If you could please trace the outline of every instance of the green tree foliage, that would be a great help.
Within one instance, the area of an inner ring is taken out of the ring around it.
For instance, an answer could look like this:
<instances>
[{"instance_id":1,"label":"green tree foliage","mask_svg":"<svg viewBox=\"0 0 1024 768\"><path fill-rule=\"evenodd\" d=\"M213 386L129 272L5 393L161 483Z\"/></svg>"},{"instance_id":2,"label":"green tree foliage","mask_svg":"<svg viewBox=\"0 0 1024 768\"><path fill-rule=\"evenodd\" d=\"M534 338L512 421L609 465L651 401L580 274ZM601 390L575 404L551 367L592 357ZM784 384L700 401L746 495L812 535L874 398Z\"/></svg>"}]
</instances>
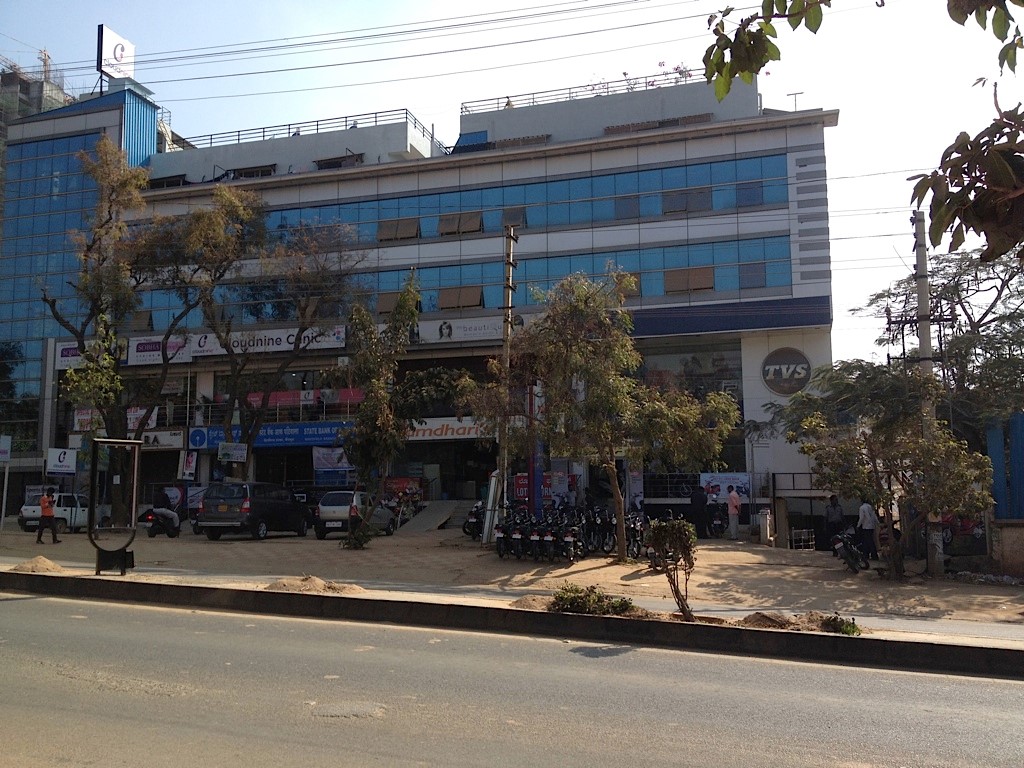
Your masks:
<instances>
[{"instance_id":1,"label":"green tree foliage","mask_svg":"<svg viewBox=\"0 0 1024 768\"><path fill-rule=\"evenodd\" d=\"M405 354L418 321L420 296L413 274L403 288L383 327L379 329L374 313L359 303L351 309L347 342L348 364L326 372L332 382L362 388L364 398L357 410L354 426L342 435L347 457L356 468L360 482L367 491L371 510L375 506L384 491L392 463L402 451L411 428L433 403L450 401L455 391L456 375L445 369L435 368L419 371L410 371L400 377L399 364Z\"/></svg>"},{"instance_id":2,"label":"green tree foliage","mask_svg":"<svg viewBox=\"0 0 1024 768\"><path fill-rule=\"evenodd\" d=\"M974 137L962 132L944 152L936 171L916 177L911 199L920 206L929 196L929 240L937 247L948 231L951 235L950 252L961 247L968 231L984 237L987 243L979 258L987 262L1003 257L1024 241L1024 154L1019 140L1024 129L1024 115L1019 104L1013 109L1003 109L995 97L996 119ZM831 7L831 0L763 0L760 11L740 19L732 30L727 29L733 7L711 15L707 21L716 41L707 48L704 58L706 80L713 83L718 100L725 98L736 76L747 82L767 64L781 58L774 22L783 21L795 30L802 26L815 34L823 23L825 8ZM1002 45L998 54L999 66L1015 72L1018 52L1024 45L1024 40L1009 8L1024 7L1024 0L947 0L947 12L951 20L962 26L972 17L984 29L989 28ZM884 0L876 4L884 10Z\"/></svg>"},{"instance_id":3,"label":"green tree foliage","mask_svg":"<svg viewBox=\"0 0 1024 768\"><path fill-rule=\"evenodd\" d=\"M468 384L463 399L486 433L499 434L502 424L508 424L510 453L525 456L538 439L548 445L552 456L588 457L605 471L617 516L619 560L625 560L624 502L616 471L616 457L625 456L633 463L659 461L668 466L705 466L716 459L728 434L739 420L738 406L730 394L711 392L702 401L682 389L649 387L636 375L642 361L631 336L632 321L623 304L634 279L626 273L613 272L606 281L592 281L581 275L572 275L559 282L547 295L544 313L511 336L509 371L498 361L491 361L491 380L481 385ZM532 387L539 391L539 407L530 412L528 393Z\"/></svg>"},{"instance_id":4,"label":"green tree foliage","mask_svg":"<svg viewBox=\"0 0 1024 768\"><path fill-rule=\"evenodd\" d=\"M967 441L972 450L982 452L985 448L985 433L990 423L1004 421L1011 413L1024 409L1024 263L1018 257L990 262L979 262L979 251L935 255L930 262L930 313L938 332L935 361L943 387L936 400L937 411L948 423L953 432ZM917 280L912 274L870 297L864 310L887 322L887 332L877 341L881 345L900 347L905 333L916 329L917 307ZM916 349L908 349L905 366L917 365Z\"/></svg>"},{"instance_id":5,"label":"green tree foliage","mask_svg":"<svg viewBox=\"0 0 1024 768\"><path fill-rule=\"evenodd\" d=\"M926 379L916 372L854 360L815 370L810 388L771 408L773 426L813 460L819 484L847 498L866 498L875 504L885 526L891 529L898 500L904 512L899 524L904 538L889 545L889 576L899 579L903 574L903 549L928 514L938 517L957 515L977 518L991 507L991 465L987 457L971 451L964 442L955 438L946 427L925 412L925 403L934 402L941 386L933 379Z\"/></svg>"},{"instance_id":6,"label":"green tree foliage","mask_svg":"<svg viewBox=\"0 0 1024 768\"><path fill-rule=\"evenodd\" d=\"M665 564L665 572L671 593L685 621L693 622L697 620L688 602L688 582L695 567L697 547L697 536L693 525L686 520L674 520L665 522L653 521L649 530L646 543L661 554ZM683 575L683 583L680 587L680 571Z\"/></svg>"}]
</instances>

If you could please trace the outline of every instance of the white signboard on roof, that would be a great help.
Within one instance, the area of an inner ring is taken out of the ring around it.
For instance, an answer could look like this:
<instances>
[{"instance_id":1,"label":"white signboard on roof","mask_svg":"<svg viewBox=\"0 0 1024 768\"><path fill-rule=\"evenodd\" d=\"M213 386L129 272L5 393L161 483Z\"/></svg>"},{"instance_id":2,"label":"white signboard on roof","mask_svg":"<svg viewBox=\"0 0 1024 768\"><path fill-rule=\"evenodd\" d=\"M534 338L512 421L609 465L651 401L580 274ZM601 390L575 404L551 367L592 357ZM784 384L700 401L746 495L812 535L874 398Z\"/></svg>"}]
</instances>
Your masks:
<instances>
[{"instance_id":1,"label":"white signboard on roof","mask_svg":"<svg viewBox=\"0 0 1024 768\"><path fill-rule=\"evenodd\" d=\"M97 71L110 77L117 78L134 78L135 54L135 45L128 41L101 23L98 27L97 54Z\"/></svg>"}]
</instances>

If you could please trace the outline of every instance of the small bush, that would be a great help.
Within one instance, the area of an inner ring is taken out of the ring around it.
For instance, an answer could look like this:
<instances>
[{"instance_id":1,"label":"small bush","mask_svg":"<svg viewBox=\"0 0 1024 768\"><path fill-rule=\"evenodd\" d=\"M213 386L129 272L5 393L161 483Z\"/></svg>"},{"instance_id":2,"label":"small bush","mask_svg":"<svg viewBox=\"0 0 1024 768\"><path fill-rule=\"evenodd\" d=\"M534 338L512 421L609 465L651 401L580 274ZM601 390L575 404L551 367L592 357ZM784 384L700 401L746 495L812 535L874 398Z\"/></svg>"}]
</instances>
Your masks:
<instances>
[{"instance_id":1,"label":"small bush","mask_svg":"<svg viewBox=\"0 0 1024 768\"><path fill-rule=\"evenodd\" d=\"M860 636L861 630L857 625L855 619L847 619L842 617L837 612L829 616L822 622L822 626L825 631L852 636Z\"/></svg>"},{"instance_id":2,"label":"small bush","mask_svg":"<svg viewBox=\"0 0 1024 768\"><path fill-rule=\"evenodd\" d=\"M599 587L592 585L584 588L578 585L566 582L555 592L549 610L555 612L566 612L593 615L623 615L629 613L634 607L632 601L628 598L618 598L607 595Z\"/></svg>"},{"instance_id":3,"label":"small bush","mask_svg":"<svg viewBox=\"0 0 1024 768\"><path fill-rule=\"evenodd\" d=\"M378 534L377 530L366 524L359 524L341 541L342 547L353 549L361 549L365 548L366 544Z\"/></svg>"}]
</instances>

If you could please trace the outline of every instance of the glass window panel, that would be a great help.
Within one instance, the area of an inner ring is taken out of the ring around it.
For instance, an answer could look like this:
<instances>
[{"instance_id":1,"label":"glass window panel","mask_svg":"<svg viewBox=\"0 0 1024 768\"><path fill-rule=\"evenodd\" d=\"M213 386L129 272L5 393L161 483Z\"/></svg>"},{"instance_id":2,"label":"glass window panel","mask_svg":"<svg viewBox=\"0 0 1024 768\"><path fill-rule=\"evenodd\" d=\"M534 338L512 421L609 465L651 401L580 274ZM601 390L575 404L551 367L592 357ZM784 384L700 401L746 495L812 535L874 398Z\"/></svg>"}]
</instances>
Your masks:
<instances>
[{"instance_id":1,"label":"glass window panel","mask_svg":"<svg viewBox=\"0 0 1024 768\"><path fill-rule=\"evenodd\" d=\"M638 272L640 269L640 260L638 251L627 251L614 254L614 265L619 270L629 272Z\"/></svg>"},{"instance_id":2,"label":"glass window panel","mask_svg":"<svg viewBox=\"0 0 1024 768\"><path fill-rule=\"evenodd\" d=\"M459 212L460 208L460 194L457 192L444 193L439 195L439 204L441 213Z\"/></svg>"},{"instance_id":3,"label":"glass window panel","mask_svg":"<svg viewBox=\"0 0 1024 768\"><path fill-rule=\"evenodd\" d=\"M640 282L641 294L645 297L660 296L664 296L664 273L660 272L645 272L640 275Z\"/></svg>"},{"instance_id":4,"label":"glass window panel","mask_svg":"<svg viewBox=\"0 0 1024 768\"><path fill-rule=\"evenodd\" d=\"M595 199L610 198L615 195L615 190L614 177L610 175L603 175L592 178L592 194Z\"/></svg>"},{"instance_id":5,"label":"glass window panel","mask_svg":"<svg viewBox=\"0 0 1024 768\"><path fill-rule=\"evenodd\" d=\"M609 221L615 219L615 213L614 198L599 198L594 201L592 207L592 221Z\"/></svg>"},{"instance_id":6,"label":"glass window panel","mask_svg":"<svg viewBox=\"0 0 1024 768\"><path fill-rule=\"evenodd\" d=\"M386 292L392 292L400 290L402 273L399 271L385 271L378 274L377 279L377 291Z\"/></svg>"},{"instance_id":7,"label":"glass window panel","mask_svg":"<svg viewBox=\"0 0 1024 768\"><path fill-rule=\"evenodd\" d=\"M763 239L764 257L766 261L775 261L784 260L788 262L790 259L790 245L788 237L770 237Z\"/></svg>"},{"instance_id":8,"label":"glass window panel","mask_svg":"<svg viewBox=\"0 0 1024 768\"><path fill-rule=\"evenodd\" d=\"M662 199L660 194L641 195L639 202L639 212L641 217L660 217L662 214Z\"/></svg>"},{"instance_id":9,"label":"glass window panel","mask_svg":"<svg viewBox=\"0 0 1024 768\"><path fill-rule=\"evenodd\" d=\"M735 266L715 267L715 291L735 291L739 290L739 266Z\"/></svg>"},{"instance_id":10,"label":"glass window panel","mask_svg":"<svg viewBox=\"0 0 1024 768\"><path fill-rule=\"evenodd\" d=\"M420 233L422 238L434 238L438 237L439 216L423 216L420 220Z\"/></svg>"},{"instance_id":11,"label":"glass window panel","mask_svg":"<svg viewBox=\"0 0 1024 768\"><path fill-rule=\"evenodd\" d=\"M415 196L407 196L398 199L398 213L399 217L408 218L419 216L420 212L419 197Z\"/></svg>"},{"instance_id":12,"label":"glass window panel","mask_svg":"<svg viewBox=\"0 0 1024 768\"><path fill-rule=\"evenodd\" d=\"M526 215L527 224L529 228L545 228L548 224L548 206L541 204L527 206Z\"/></svg>"},{"instance_id":13,"label":"glass window panel","mask_svg":"<svg viewBox=\"0 0 1024 768\"><path fill-rule=\"evenodd\" d=\"M556 203L547 205L547 226L558 226L570 224L569 213L569 203Z\"/></svg>"},{"instance_id":14,"label":"glass window panel","mask_svg":"<svg viewBox=\"0 0 1024 768\"><path fill-rule=\"evenodd\" d=\"M423 312L438 312L439 291L435 289L427 289L421 291L420 299Z\"/></svg>"},{"instance_id":15,"label":"glass window panel","mask_svg":"<svg viewBox=\"0 0 1024 768\"><path fill-rule=\"evenodd\" d=\"M685 268L689 266L688 249L684 246L672 246L663 249L664 269L674 269Z\"/></svg>"},{"instance_id":16,"label":"glass window panel","mask_svg":"<svg viewBox=\"0 0 1024 768\"><path fill-rule=\"evenodd\" d=\"M503 206L510 206L524 205L526 201L525 187L522 185L510 185L503 188Z\"/></svg>"},{"instance_id":17,"label":"glass window panel","mask_svg":"<svg viewBox=\"0 0 1024 768\"><path fill-rule=\"evenodd\" d=\"M636 196L626 196L624 197L616 197L614 200L615 218L625 220L638 218L639 214L639 202Z\"/></svg>"},{"instance_id":18,"label":"glass window panel","mask_svg":"<svg viewBox=\"0 0 1024 768\"><path fill-rule=\"evenodd\" d=\"M546 186L542 183L536 183L523 186L525 197L524 202L530 204L547 203L547 195Z\"/></svg>"},{"instance_id":19,"label":"glass window panel","mask_svg":"<svg viewBox=\"0 0 1024 768\"><path fill-rule=\"evenodd\" d=\"M418 268L417 274L420 285L422 289L431 288L436 288L440 287L440 270L436 267Z\"/></svg>"},{"instance_id":20,"label":"glass window panel","mask_svg":"<svg viewBox=\"0 0 1024 768\"><path fill-rule=\"evenodd\" d=\"M746 207L762 205L763 201L762 190L762 182L758 181L741 182L736 185L736 203L737 207Z\"/></svg>"},{"instance_id":21,"label":"glass window panel","mask_svg":"<svg viewBox=\"0 0 1024 768\"><path fill-rule=\"evenodd\" d=\"M393 219L398 218L399 212L399 201L393 198L391 199L383 199L378 201L378 209L377 214L380 219Z\"/></svg>"},{"instance_id":22,"label":"glass window panel","mask_svg":"<svg viewBox=\"0 0 1024 768\"><path fill-rule=\"evenodd\" d=\"M714 263L714 252L712 244L701 244L688 246L688 259L690 267L703 266L707 266Z\"/></svg>"},{"instance_id":23,"label":"glass window panel","mask_svg":"<svg viewBox=\"0 0 1024 768\"><path fill-rule=\"evenodd\" d=\"M483 228L484 232L503 232L503 211L500 209L485 209L482 216Z\"/></svg>"},{"instance_id":24,"label":"glass window panel","mask_svg":"<svg viewBox=\"0 0 1024 768\"><path fill-rule=\"evenodd\" d=\"M482 283L483 279L483 273L482 264L464 264L461 269L462 270L461 285L478 285Z\"/></svg>"},{"instance_id":25,"label":"glass window panel","mask_svg":"<svg viewBox=\"0 0 1024 768\"><path fill-rule=\"evenodd\" d=\"M440 213L440 195L436 194L422 195L418 197L419 215L435 215Z\"/></svg>"},{"instance_id":26,"label":"glass window panel","mask_svg":"<svg viewBox=\"0 0 1024 768\"><path fill-rule=\"evenodd\" d=\"M700 186L706 186L712 184L711 173L711 163L697 164L686 166L687 187Z\"/></svg>"},{"instance_id":27,"label":"glass window panel","mask_svg":"<svg viewBox=\"0 0 1024 768\"><path fill-rule=\"evenodd\" d=\"M640 270L645 271L656 270L661 271L664 267L664 251L667 249L657 248L642 249L639 254L640 262Z\"/></svg>"},{"instance_id":28,"label":"glass window panel","mask_svg":"<svg viewBox=\"0 0 1024 768\"><path fill-rule=\"evenodd\" d=\"M738 245L736 241L729 241L727 242L719 242L713 244L714 260L714 265L735 264L738 260Z\"/></svg>"},{"instance_id":29,"label":"glass window panel","mask_svg":"<svg viewBox=\"0 0 1024 768\"><path fill-rule=\"evenodd\" d=\"M500 262L488 262L481 265L481 279L484 284L491 283L502 283L504 276L504 265Z\"/></svg>"},{"instance_id":30,"label":"glass window panel","mask_svg":"<svg viewBox=\"0 0 1024 768\"><path fill-rule=\"evenodd\" d=\"M734 160L716 162L711 164L711 181L713 185L719 185L736 181L736 164Z\"/></svg>"},{"instance_id":31,"label":"glass window panel","mask_svg":"<svg viewBox=\"0 0 1024 768\"><path fill-rule=\"evenodd\" d=\"M638 191L643 192L659 192L663 189L662 182L662 169L655 169L638 172Z\"/></svg>"},{"instance_id":32,"label":"glass window panel","mask_svg":"<svg viewBox=\"0 0 1024 768\"><path fill-rule=\"evenodd\" d=\"M687 177L687 169L684 167L676 167L662 169L662 188L665 191L680 190L688 186Z\"/></svg>"},{"instance_id":33,"label":"glass window panel","mask_svg":"<svg viewBox=\"0 0 1024 768\"><path fill-rule=\"evenodd\" d=\"M517 282L515 285L515 289L513 292L513 306L520 307L527 306L529 302L528 300L529 296L528 285L524 282Z\"/></svg>"},{"instance_id":34,"label":"glass window panel","mask_svg":"<svg viewBox=\"0 0 1024 768\"><path fill-rule=\"evenodd\" d=\"M439 268L439 275L440 287L453 287L461 285L461 271L459 266L447 266Z\"/></svg>"},{"instance_id":35,"label":"glass window panel","mask_svg":"<svg viewBox=\"0 0 1024 768\"><path fill-rule=\"evenodd\" d=\"M791 265L787 262L767 262L765 265L765 284L769 287L783 287L791 285L792 275Z\"/></svg>"},{"instance_id":36,"label":"glass window panel","mask_svg":"<svg viewBox=\"0 0 1024 768\"><path fill-rule=\"evenodd\" d=\"M761 288L765 286L766 278L765 269L765 265L762 261L761 263L751 263L739 265L739 286L741 290L748 289Z\"/></svg>"},{"instance_id":37,"label":"glass window panel","mask_svg":"<svg viewBox=\"0 0 1024 768\"><path fill-rule=\"evenodd\" d=\"M548 265L548 277L553 280L559 280L571 273L571 257L567 256L560 256L558 257L551 257L547 259Z\"/></svg>"},{"instance_id":38,"label":"glass window panel","mask_svg":"<svg viewBox=\"0 0 1024 768\"><path fill-rule=\"evenodd\" d=\"M561 202L570 200L569 187L569 183L566 179L559 181L546 182L546 198L547 202Z\"/></svg>"},{"instance_id":39,"label":"glass window panel","mask_svg":"<svg viewBox=\"0 0 1024 768\"><path fill-rule=\"evenodd\" d=\"M499 285L485 285L483 288L483 306L486 308L501 308L504 304L503 287Z\"/></svg>"},{"instance_id":40,"label":"glass window panel","mask_svg":"<svg viewBox=\"0 0 1024 768\"><path fill-rule=\"evenodd\" d=\"M465 190L459 193L461 206L459 210L464 211L480 210L482 207L482 191L478 189L476 190Z\"/></svg>"},{"instance_id":41,"label":"glass window panel","mask_svg":"<svg viewBox=\"0 0 1024 768\"><path fill-rule=\"evenodd\" d=\"M741 159L735 161L735 179L739 181L760 180L762 177L762 167L761 158L753 158Z\"/></svg>"},{"instance_id":42,"label":"glass window panel","mask_svg":"<svg viewBox=\"0 0 1024 768\"><path fill-rule=\"evenodd\" d=\"M736 189L734 185L729 184L724 186L715 186L712 191L713 205L713 210L728 210L736 207Z\"/></svg>"},{"instance_id":43,"label":"glass window panel","mask_svg":"<svg viewBox=\"0 0 1024 768\"><path fill-rule=\"evenodd\" d=\"M760 239L738 241L738 247L739 261L743 263L758 262L764 261L764 241Z\"/></svg>"},{"instance_id":44,"label":"glass window panel","mask_svg":"<svg viewBox=\"0 0 1024 768\"><path fill-rule=\"evenodd\" d=\"M589 276L594 274L593 266L594 256L587 254L585 255L574 255L570 256L570 265L569 269L571 274L582 273Z\"/></svg>"},{"instance_id":45,"label":"glass window panel","mask_svg":"<svg viewBox=\"0 0 1024 768\"><path fill-rule=\"evenodd\" d=\"M592 196L592 179L588 177L569 180L569 200L574 201L589 201Z\"/></svg>"},{"instance_id":46,"label":"glass window panel","mask_svg":"<svg viewBox=\"0 0 1024 768\"><path fill-rule=\"evenodd\" d=\"M620 195L639 192L638 175L636 172L623 173L615 174L614 178L615 182L615 194Z\"/></svg>"},{"instance_id":47,"label":"glass window panel","mask_svg":"<svg viewBox=\"0 0 1024 768\"><path fill-rule=\"evenodd\" d=\"M499 187L491 187L480 190L481 196L481 206L483 210L501 209L504 205L504 197L503 190Z\"/></svg>"},{"instance_id":48,"label":"glass window panel","mask_svg":"<svg viewBox=\"0 0 1024 768\"><path fill-rule=\"evenodd\" d=\"M586 224L593 221L593 207L590 200L574 202L569 203L569 224Z\"/></svg>"},{"instance_id":49,"label":"glass window panel","mask_svg":"<svg viewBox=\"0 0 1024 768\"><path fill-rule=\"evenodd\" d=\"M540 279L546 279L547 275L547 260L543 258L531 258L520 262L515 274L517 278L520 277L526 280L533 281Z\"/></svg>"}]
</instances>

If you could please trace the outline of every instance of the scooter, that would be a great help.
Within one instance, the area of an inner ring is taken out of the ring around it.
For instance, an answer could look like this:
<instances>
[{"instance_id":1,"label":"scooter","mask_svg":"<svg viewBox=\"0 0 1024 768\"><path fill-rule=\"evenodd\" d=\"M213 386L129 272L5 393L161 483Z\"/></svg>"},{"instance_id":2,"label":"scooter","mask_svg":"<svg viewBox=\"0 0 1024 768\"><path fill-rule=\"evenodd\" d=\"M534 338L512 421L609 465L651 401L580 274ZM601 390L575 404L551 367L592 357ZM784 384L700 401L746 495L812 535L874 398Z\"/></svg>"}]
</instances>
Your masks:
<instances>
[{"instance_id":1,"label":"scooter","mask_svg":"<svg viewBox=\"0 0 1024 768\"><path fill-rule=\"evenodd\" d=\"M469 512L462 529L464 534L470 536L474 541L480 539L482 535L485 513L483 501L477 501Z\"/></svg>"},{"instance_id":2,"label":"scooter","mask_svg":"<svg viewBox=\"0 0 1024 768\"><path fill-rule=\"evenodd\" d=\"M717 494L710 498L708 505L710 511L711 525L711 533L714 538L723 538L726 528L726 513L723 507L724 505L718 502Z\"/></svg>"},{"instance_id":3,"label":"scooter","mask_svg":"<svg viewBox=\"0 0 1024 768\"><path fill-rule=\"evenodd\" d=\"M159 534L164 534L171 538L176 538L180 533L180 519L172 510L162 507L155 507L141 514L138 519L138 527L147 529L148 538L154 538Z\"/></svg>"}]
</instances>

